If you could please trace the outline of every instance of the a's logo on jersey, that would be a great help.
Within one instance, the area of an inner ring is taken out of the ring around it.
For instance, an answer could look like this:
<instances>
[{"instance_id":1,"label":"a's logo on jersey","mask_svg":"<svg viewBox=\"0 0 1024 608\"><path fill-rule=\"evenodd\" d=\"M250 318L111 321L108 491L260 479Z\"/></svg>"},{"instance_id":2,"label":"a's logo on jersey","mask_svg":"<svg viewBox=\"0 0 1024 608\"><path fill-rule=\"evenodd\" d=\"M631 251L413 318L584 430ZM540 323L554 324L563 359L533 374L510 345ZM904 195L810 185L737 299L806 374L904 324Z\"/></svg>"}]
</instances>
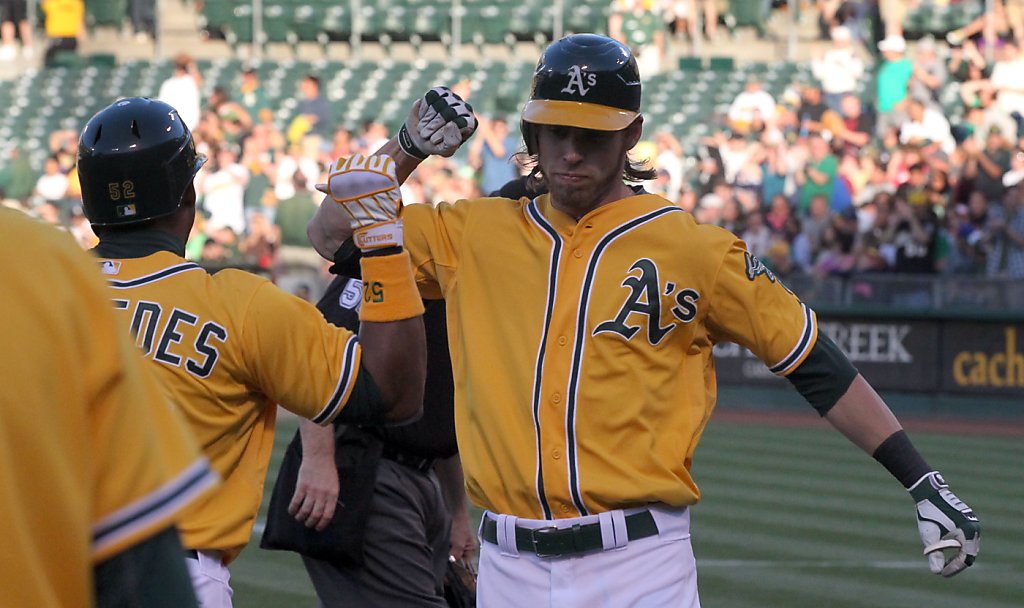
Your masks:
<instances>
[{"instance_id":1,"label":"a's logo on jersey","mask_svg":"<svg viewBox=\"0 0 1024 608\"><path fill-rule=\"evenodd\" d=\"M560 91L571 94L576 93L580 96L586 96L590 89L596 85L597 74L584 72L580 65L573 65L569 70L569 83Z\"/></svg>"},{"instance_id":2,"label":"a's logo on jersey","mask_svg":"<svg viewBox=\"0 0 1024 608\"><path fill-rule=\"evenodd\" d=\"M100 263L101 272L106 275L115 275L119 274L121 267L121 261L105 260Z\"/></svg>"},{"instance_id":3,"label":"a's logo on jersey","mask_svg":"<svg viewBox=\"0 0 1024 608\"><path fill-rule=\"evenodd\" d=\"M668 312L680 322L688 323L696 317L698 311L696 303L701 296L696 290L688 288L677 289L676 283L666 282L663 289L659 280L657 267L653 261L645 258L637 261L629 269L630 274L622 281L622 286L629 288L630 292L615 319L600 323L592 333L613 332L630 340L642 327L628 324L632 315L646 316L647 338L650 344L657 346L679 323L673 322L666 326L661 326L662 312L661 295L672 296L675 304Z\"/></svg>"},{"instance_id":4,"label":"a's logo on jersey","mask_svg":"<svg viewBox=\"0 0 1024 608\"><path fill-rule=\"evenodd\" d=\"M774 284L777 280L773 272L766 267L759 259L748 252L744 252L746 267L746 272L747 278L751 281L755 280L758 276L763 275L767 277Z\"/></svg>"},{"instance_id":5,"label":"a's logo on jersey","mask_svg":"<svg viewBox=\"0 0 1024 608\"><path fill-rule=\"evenodd\" d=\"M357 279L350 279L346 284L339 296L339 305L343 308L358 311L361 306L362 294L362 282Z\"/></svg>"}]
</instances>

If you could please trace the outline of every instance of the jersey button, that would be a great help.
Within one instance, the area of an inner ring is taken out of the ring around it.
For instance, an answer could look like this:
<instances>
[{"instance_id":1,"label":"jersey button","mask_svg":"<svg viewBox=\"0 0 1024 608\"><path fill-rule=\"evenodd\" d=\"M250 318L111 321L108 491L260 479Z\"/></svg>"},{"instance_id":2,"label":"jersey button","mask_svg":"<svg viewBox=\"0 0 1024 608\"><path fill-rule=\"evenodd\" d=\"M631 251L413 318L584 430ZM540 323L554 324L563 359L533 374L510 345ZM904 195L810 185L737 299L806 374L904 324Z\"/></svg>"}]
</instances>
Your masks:
<instances>
[{"instance_id":1,"label":"jersey button","mask_svg":"<svg viewBox=\"0 0 1024 608\"><path fill-rule=\"evenodd\" d=\"M560 346L565 346L567 343L567 337L565 336L559 336L557 341Z\"/></svg>"},{"instance_id":2,"label":"jersey button","mask_svg":"<svg viewBox=\"0 0 1024 608\"><path fill-rule=\"evenodd\" d=\"M560 403L561 399L561 395L557 392L552 395L551 400L554 403Z\"/></svg>"},{"instance_id":3,"label":"jersey button","mask_svg":"<svg viewBox=\"0 0 1024 608\"><path fill-rule=\"evenodd\" d=\"M554 449L551 454L552 458L556 460L560 459L561 455L560 451L556 449Z\"/></svg>"},{"instance_id":4,"label":"jersey button","mask_svg":"<svg viewBox=\"0 0 1024 608\"><path fill-rule=\"evenodd\" d=\"M579 249L575 249L574 251L573 249L573 256L577 258L581 258L583 254L582 253Z\"/></svg>"},{"instance_id":5,"label":"jersey button","mask_svg":"<svg viewBox=\"0 0 1024 608\"><path fill-rule=\"evenodd\" d=\"M560 510L564 513L569 513L570 509L569 505L565 504L561 504Z\"/></svg>"}]
</instances>

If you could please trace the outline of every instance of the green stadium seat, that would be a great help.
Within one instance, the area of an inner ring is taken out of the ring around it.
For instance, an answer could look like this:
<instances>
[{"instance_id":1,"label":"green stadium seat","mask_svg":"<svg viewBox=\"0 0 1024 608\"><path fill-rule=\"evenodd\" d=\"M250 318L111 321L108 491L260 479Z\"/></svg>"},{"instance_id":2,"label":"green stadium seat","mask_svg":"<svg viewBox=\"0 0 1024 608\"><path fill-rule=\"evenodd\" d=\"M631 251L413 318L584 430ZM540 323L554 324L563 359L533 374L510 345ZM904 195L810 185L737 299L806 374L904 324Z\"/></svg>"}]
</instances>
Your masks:
<instances>
[{"instance_id":1,"label":"green stadium seat","mask_svg":"<svg viewBox=\"0 0 1024 608\"><path fill-rule=\"evenodd\" d=\"M316 5L306 4L294 7L292 27L298 41L310 42L315 41L326 44L326 36L323 32L323 23L326 17L325 12L322 8Z\"/></svg>"},{"instance_id":2,"label":"green stadium seat","mask_svg":"<svg viewBox=\"0 0 1024 608\"><path fill-rule=\"evenodd\" d=\"M713 72L732 72L735 68L735 59L731 56L713 56L709 58L708 68Z\"/></svg>"},{"instance_id":3,"label":"green stadium seat","mask_svg":"<svg viewBox=\"0 0 1024 608\"><path fill-rule=\"evenodd\" d=\"M336 4L326 8L324 13L323 30L331 40L347 40L351 34L352 30L352 19L350 10L346 4Z\"/></svg>"},{"instance_id":4,"label":"green stadium seat","mask_svg":"<svg viewBox=\"0 0 1024 608\"><path fill-rule=\"evenodd\" d=\"M199 13L199 24L202 30L206 31L211 37L222 37L225 28L232 17L234 4L232 0L204 0L201 11Z\"/></svg>"},{"instance_id":5,"label":"green stadium seat","mask_svg":"<svg viewBox=\"0 0 1024 608\"><path fill-rule=\"evenodd\" d=\"M55 68L68 68L77 69L86 66L86 59L74 51L62 51L54 54L50 61L48 67L52 69Z\"/></svg>"},{"instance_id":6,"label":"green stadium seat","mask_svg":"<svg viewBox=\"0 0 1024 608\"><path fill-rule=\"evenodd\" d=\"M227 41L233 46L240 44L248 44L253 42L253 21L252 6L247 4L242 4L234 7L231 18L225 25L225 36Z\"/></svg>"},{"instance_id":7,"label":"green stadium seat","mask_svg":"<svg viewBox=\"0 0 1024 608\"><path fill-rule=\"evenodd\" d=\"M127 16L128 0L90 0L85 3L85 12L86 24L90 27L112 27L119 28L124 22Z\"/></svg>"},{"instance_id":8,"label":"green stadium seat","mask_svg":"<svg viewBox=\"0 0 1024 608\"><path fill-rule=\"evenodd\" d=\"M701 57L693 56L684 56L679 58L678 63L679 70L686 72L693 72L703 70L704 66L703 60Z\"/></svg>"}]
</instances>

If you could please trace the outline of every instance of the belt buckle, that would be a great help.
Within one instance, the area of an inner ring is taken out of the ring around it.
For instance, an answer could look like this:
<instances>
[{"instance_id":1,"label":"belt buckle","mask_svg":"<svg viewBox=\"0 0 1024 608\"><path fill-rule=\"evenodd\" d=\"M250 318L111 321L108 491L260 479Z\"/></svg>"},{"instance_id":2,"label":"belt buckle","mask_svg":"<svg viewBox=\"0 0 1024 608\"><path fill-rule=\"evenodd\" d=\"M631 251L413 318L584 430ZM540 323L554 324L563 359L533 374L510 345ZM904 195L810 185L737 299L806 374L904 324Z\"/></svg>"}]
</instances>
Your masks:
<instances>
[{"instance_id":1,"label":"belt buckle","mask_svg":"<svg viewBox=\"0 0 1024 608\"><path fill-rule=\"evenodd\" d=\"M561 555L560 553L542 553L538 546L538 535L544 536L543 534L556 532L560 530L554 525L530 530L530 537L533 547L533 551L539 558L546 558L557 557Z\"/></svg>"}]
</instances>

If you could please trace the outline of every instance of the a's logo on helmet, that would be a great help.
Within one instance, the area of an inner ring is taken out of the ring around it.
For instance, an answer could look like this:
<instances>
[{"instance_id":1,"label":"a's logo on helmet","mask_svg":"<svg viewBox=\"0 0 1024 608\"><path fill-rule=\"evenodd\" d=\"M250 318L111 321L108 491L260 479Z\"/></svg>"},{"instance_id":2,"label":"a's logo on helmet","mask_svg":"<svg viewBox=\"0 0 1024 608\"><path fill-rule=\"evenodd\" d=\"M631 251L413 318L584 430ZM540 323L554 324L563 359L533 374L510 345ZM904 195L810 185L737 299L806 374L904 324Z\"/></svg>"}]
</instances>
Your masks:
<instances>
[{"instance_id":1,"label":"a's logo on helmet","mask_svg":"<svg viewBox=\"0 0 1024 608\"><path fill-rule=\"evenodd\" d=\"M569 70L569 81L567 85L561 89L561 92L572 94L577 94L580 96L586 96L590 89L596 85L597 74L583 72L585 71L578 65L573 65Z\"/></svg>"}]
</instances>

